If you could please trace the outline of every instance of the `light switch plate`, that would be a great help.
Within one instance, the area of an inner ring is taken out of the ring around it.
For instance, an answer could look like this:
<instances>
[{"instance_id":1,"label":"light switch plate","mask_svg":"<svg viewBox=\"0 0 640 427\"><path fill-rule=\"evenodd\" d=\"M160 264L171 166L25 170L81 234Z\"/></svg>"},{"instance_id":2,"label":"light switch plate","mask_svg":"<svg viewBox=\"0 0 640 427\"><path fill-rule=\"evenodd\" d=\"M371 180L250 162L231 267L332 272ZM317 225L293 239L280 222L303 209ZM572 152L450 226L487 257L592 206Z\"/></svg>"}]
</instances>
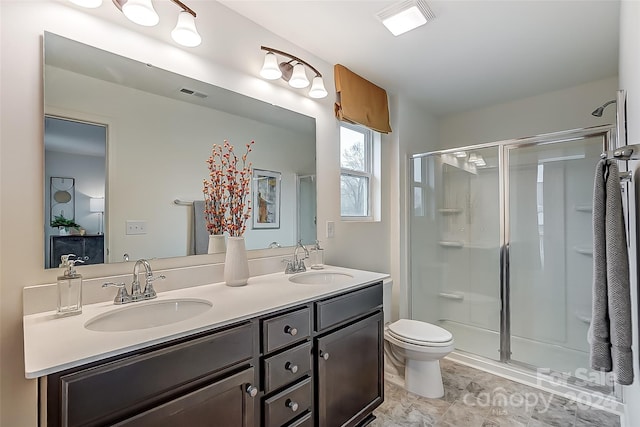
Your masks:
<instances>
[{"instance_id":1,"label":"light switch plate","mask_svg":"<svg viewBox=\"0 0 640 427\"><path fill-rule=\"evenodd\" d=\"M327 221L326 226L326 237L329 238L334 238L335 236L335 225L334 221Z\"/></svg>"},{"instance_id":2,"label":"light switch plate","mask_svg":"<svg viewBox=\"0 0 640 427\"><path fill-rule=\"evenodd\" d=\"M145 220L126 220L126 235L137 235L146 234L146 229L147 225Z\"/></svg>"}]
</instances>

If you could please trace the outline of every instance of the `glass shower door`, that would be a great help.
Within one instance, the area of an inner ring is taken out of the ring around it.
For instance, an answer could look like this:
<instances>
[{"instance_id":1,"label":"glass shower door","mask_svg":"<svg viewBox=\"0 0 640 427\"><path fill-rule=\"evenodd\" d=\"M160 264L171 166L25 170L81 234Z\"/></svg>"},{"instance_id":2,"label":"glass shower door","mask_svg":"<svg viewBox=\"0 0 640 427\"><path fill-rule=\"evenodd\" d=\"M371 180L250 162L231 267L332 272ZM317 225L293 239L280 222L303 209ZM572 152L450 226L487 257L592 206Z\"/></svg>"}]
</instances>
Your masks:
<instances>
[{"instance_id":1,"label":"glass shower door","mask_svg":"<svg viewBox=\"0 0 640 427\"><path fill-rule=\"evenodd\" d=\"M412 161L412 190L410 254L411 258L411 317L440 326L451 332L455 338L456 348L493 359L499 359L500 337L500 274L499 253L500 239L499 166L498 145L487 148L471 149L415 157Z\"/></svg>"},{"instance_id":2,"label":"glass shower door","mask_svg":"<svg viewBox=\"0 0 640 427\"><path fill-rule=\"evenodd\" d=\"M587 333L590 321L593 250L592 245L592 197L595 166L603 149L604 136L600 135L561 142L522 146L506 146L507 175L506 192L508 196L506 220L507 240L509 244L509 294L510 314L509 319L511 360L538 368L567 374L567 377L588 378L592 381L598 376L590 372Z\"/></svg>"}]
</instances>

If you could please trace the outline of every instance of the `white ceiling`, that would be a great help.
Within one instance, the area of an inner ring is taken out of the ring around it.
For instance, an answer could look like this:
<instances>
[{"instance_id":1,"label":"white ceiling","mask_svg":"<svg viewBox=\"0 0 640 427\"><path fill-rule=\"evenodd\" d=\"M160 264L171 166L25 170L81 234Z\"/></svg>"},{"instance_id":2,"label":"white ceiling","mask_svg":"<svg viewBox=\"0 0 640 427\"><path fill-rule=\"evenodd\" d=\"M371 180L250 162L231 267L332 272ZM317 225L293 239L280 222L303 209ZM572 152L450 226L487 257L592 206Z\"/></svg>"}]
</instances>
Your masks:
<instances>
[{"instance_id":1,"label":"white ceiling","mask_svg":"<svg viewBox=\"0 0 640 427\"><path fill-rule=\"evenodd\" d=\"M618 40L619 0L588 1L574 0L432 1L428 3L436 16L435 20L411 32L395 37L376 19L375 14L393 2L358 0L340 1L318 0L221 0L224 5L331 64L340 63L391 92L414 100L436 115L462 111L535 95L617 75L618 71ZM329 80L326 84L328 89L333 85Z\"/></svg>"}]
</instances>

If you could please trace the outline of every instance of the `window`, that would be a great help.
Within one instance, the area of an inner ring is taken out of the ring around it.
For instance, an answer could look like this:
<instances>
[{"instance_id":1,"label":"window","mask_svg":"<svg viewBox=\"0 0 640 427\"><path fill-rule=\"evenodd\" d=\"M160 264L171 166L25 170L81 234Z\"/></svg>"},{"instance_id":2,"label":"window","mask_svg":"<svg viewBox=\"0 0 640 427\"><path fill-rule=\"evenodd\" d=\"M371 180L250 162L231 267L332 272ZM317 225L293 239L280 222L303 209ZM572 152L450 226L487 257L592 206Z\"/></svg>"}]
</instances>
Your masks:
<instances>
[{"instance_id":1,"label":"window","mask_svg":"<svg viewBox=\"0 0 640 427\"><path fill-rule=\"evenodd\" d=\"M373 219L372 208L372 190L374 183L373 167L374 161L374 132L368 128L341 123L340 128L340 152L341 174L340 182L341 188L341 217L357 219Z\"/></svg>"}]
</instances>

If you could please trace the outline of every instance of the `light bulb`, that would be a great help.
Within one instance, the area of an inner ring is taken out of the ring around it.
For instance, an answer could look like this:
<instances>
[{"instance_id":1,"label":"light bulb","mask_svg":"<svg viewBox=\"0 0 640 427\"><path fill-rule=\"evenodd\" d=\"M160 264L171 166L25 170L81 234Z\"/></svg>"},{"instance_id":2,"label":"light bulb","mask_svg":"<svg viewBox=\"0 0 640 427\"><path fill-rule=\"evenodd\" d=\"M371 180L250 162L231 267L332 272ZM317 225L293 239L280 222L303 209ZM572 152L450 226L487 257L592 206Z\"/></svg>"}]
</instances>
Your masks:
<instances>
[{"instance_id":1,"label":"light bulb","mask_svg":"<svg viewBox=\"0 0 640 427\"><path fill-rule=\"evenodd\" d=\"M324 86L323 80L321 76L315 76L313 79L311 88L308 95L312 98L317 98L317 99L326 97L328 93Z\"/></svg>"},{"instance_id":2,"label":"light bulb","mask_svg":"<svg viewBox=\"0 0 640 427\"><path fill-rule=\"evenodd\" d=\"M178 16L177 25L171 33L173 39L179 44L188 47L194 47L201 44L202 39L197 30L195 24L195 18L188 11L181 11Z\"/></svg>"},{"instance_id":3,"label":"light bulb","mask_svg":"<svg viewBox=\"0 0 640 427\"><path fill-rule=\"evenodd\" d=\"M308 86L309 82L306 76L304 65L298 62L293 69L292 75L289 81L289 86L296 88L304 88Z\"/></svg>"},{"instance_id":4,"label":"light bulb","mask_svg":"<svg viewBox=\"0 0 640 427\"><path fill-rule=\"evenodd\" d=\"M277 58L275 54L271 52L267 52L265 56L264 63L262 68L259 74L264 78L270 80L275 80L282 77L282 73L279 67L277 62Z\"/></svg>"},{"instance_id":5,"label":"light bulb","mask_svg":"<svg viewBox=\"0 0 640 427\"><path fill-rule=\"evenodd\" d=\"M154 8L151 0L128 0L122 7L123 12L126 17L133 22L143 26L155 26L159 21L159 17Z\"/></svg>"}]
</instances>

